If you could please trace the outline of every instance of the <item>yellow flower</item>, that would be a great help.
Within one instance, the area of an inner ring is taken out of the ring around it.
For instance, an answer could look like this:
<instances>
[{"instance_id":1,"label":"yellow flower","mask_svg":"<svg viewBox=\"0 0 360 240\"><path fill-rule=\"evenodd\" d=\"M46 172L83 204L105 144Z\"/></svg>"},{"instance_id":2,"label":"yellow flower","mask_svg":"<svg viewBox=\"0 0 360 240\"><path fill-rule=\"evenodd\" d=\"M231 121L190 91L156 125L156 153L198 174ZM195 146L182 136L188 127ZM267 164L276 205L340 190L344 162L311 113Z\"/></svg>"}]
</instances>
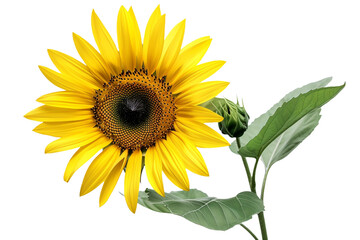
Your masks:
<instances>
[{"instance_id":1,"label":"yellow flower","mask_svg":"<svg viewBox=\"0 0 360 240\"><path fill-rule=\"evenodd\" d=\"M156 7L147 24L143 41L133 10L121 7L117 18L117 37L119 50L97 15L93 11L91 21L93 34L100 53L80 36L73 34L74 43L78 52L85 64L63 53L53 50L48 50L49 56L60 73L40 65L40 70L51 83L65 90L44 95L37 100L44 105L37 108L25 115L28 119L43 122L34 129L35 132L60 138L46 146L45 153L52 153L80 147L70 160L65 171L64 180L69 181L74 172L101 150L101 152L92 162L85 175L81 188L80 195L85 195L103 183L100 198L100 207L107 201L115 186L121 173L125 168L125 196L128 207L132 212L136 211L137 201L142 167L145 165L147 177L151 185L160 195L164 196L162 172L177 186L184 190L189 190L189 182L186 169L203 176L208 176L208 170L198 148L229 146L228 141L203 123L222 121L222 117L198 105L214 97L224 89L229 83L221 81L202 82L207 78L221 68L225 61L215 61L198 64L206 52L211 42L209 37L200 38L181 48L185 27L185 20L176 25L164 39L165 15L161 15L160 8Z\"/></svg>"}]
</instances>

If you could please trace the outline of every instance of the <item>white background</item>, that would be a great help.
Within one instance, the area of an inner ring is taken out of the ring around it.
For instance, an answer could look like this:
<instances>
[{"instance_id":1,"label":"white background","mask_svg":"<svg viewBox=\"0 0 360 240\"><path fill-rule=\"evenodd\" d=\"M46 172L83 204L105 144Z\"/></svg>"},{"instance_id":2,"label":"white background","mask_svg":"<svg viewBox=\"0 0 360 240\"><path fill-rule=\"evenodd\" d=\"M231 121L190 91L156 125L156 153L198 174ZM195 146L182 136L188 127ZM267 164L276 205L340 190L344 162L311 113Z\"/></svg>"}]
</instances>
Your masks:
<instances>
[{"instance_id":1,"label":"white background","mask_svg":"<svg viewBox=\"0 0 360 240\"><path fill-rule=\"evenodd\" d=\"M59 50L79 59L72 41L72 32L76 32L94 45L90 22L91 12L93 8L115 39L117 13L121 5L134 8L142 33L153 10L160 3L162 12L166 14L166 33L181 19L187 18L184 44L203 36L212 36L213 42L203 61L226 60L225 66L209 79L231 81L230 85L221 95L234 100L237 96L243 100L252 119L264 112L288 92L310 82L333 76L332 86L347 83L346 88L333 100L323 108L320 124L309 138L284 160L274 165L269 175L265 198L267 227L270 239L360 239L359 226L359 182L359 133L360 31L360 7L356 1L204 1L193 0L169 1L73 1L2 1L0 5L1 112L0 193L0 239L201 239L252 239L241 227L237 226L225 232L209 230L191 223L177 216L156 213L139 206L135 215L128 210L124 199L118 192L123 192L123 176L107 204L99 209L98 202L100 188L80 199L79 190L88 164L79 170L68 184L62 178L67 163L74 151L44 155L44 148L53 138L31 132L37 123L23 118L24 114L40 105L35 101L39 96L58 90L40 73L37 64L54 68L47 54L47 48ZM226 198L248 189L246 178L240 159L226 148L213 149L201 149L210 171L209 179L189 173L192 188L198 188L213 196ZM245 224L259 234L256 217ZM165 186L167 191L178 189L167 180ZM144 175L141 186L142 191L149 185ZM258 168L258 185L260 185L263 167Z\"/></svg>"}]
</instances>

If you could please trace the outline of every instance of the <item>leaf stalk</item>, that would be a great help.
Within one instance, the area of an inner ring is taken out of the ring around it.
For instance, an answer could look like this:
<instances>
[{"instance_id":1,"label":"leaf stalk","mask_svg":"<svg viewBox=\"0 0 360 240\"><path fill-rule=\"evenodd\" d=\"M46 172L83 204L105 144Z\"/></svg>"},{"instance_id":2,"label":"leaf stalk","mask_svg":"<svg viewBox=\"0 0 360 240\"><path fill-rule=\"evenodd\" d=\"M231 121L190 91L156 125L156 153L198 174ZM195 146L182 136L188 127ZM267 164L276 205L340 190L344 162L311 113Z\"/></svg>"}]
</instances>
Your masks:
<instances>
[{"instance_id":1,"label":"leaf stalk","mask_svg":"<svg viewBox=\"0 0 360 240\"><path fill-rule=\"evenodd\" d=\"M248 228L243 224L240 224L240 226L242 226L255 240L259 240L258 239L254 233Z\"/></svg>"},{"instance_id":2,"label":"leaf stalk","mask_svg":"<svg viewBox=\"0 0 360 240\"><path fill-rule=\"evenodd\" d=\"M252 179L248 164L246 158L240 155L242 159L246 172L249 184L251 187L251 183ZM236 142L239 150L241 147L240 138L236 138Z\"/></svg>"}]
</instances>

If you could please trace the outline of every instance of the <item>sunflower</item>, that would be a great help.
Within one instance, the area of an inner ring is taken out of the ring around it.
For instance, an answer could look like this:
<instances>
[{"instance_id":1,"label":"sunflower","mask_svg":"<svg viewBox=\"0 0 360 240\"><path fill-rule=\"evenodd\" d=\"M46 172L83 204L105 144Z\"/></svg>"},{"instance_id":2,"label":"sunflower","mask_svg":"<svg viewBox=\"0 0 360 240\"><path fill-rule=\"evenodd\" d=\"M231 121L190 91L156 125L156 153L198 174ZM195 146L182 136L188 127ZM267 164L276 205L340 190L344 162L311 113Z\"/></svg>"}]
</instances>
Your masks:
<instances>
[{"instance_id":1,"label":"sunflower","mask_svg":"<svg viewBox=\"0 0 360 240\"><path fill-rule=\"evenodd\" d=\"M69 161L63 179L68 182L75 171L100 151L88 168L81 187L80 196L87 194L103 183L100 198L100 207L108 200L122 172L125 171L124 195L128 206L132 213L136 211L139 187L142 169L145 164L146 174L149 182L156 192L164 196L162 172L177 186L184 190L189 190L189 181L186 169L200 175L208 176L208 171L204 161L197 147L204 148L228 146L229 144L223 137L204 123L222 121L222 117L198 105L218 95L225 88L229 82L217 81L202 82L223 66L224 61L215 61L199 64L212 40L208 37L200 38L181 48L185 29L185 19L177 24L164 39L165 15L161 14L159 6L153 12L147 24L143 41L133 10L121 7L117 18L117 31L118 49L108 32L93 10L91 18L92 30L99 52L80 36L73 34L74 43L79 54L85 64L63 53L53 50L48 50L49 56L59 72L39 65L40 70L51 83L64 90L42 96L37 101L44 104L24 116L29 119L42 122L33 131L59 138L46 146L45 153L51 153L79 148Z\"/></svg>"}]
</instances>

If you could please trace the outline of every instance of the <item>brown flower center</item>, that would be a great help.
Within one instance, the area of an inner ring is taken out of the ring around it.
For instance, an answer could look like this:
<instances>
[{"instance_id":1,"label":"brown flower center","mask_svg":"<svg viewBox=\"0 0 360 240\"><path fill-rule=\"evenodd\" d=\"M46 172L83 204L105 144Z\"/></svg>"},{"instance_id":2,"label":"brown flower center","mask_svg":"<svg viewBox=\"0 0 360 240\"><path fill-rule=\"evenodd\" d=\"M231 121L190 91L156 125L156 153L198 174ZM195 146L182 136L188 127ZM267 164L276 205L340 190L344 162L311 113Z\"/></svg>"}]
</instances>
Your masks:
<instances>
[{"instance_id":1,"label":"brown flower center","mask_svg":"<svg viewBox=\"0 0 360 240\"><path fill-rule=\"evenodd\" d=\"M133 150L153 146L158 139L165 138L167 133L174 129L175 113L176 108L173 95L170 91L171 88L164 77L160 79L153 75L149 75L145 69L135 70L133 72L127 71L113 77L103 88L96 91L95 100L95 104L92 109L96 122L96 126L100 128L105 135L113 140L113 142L124 150L129 149Z\"/></svg>"}]
</instances>

